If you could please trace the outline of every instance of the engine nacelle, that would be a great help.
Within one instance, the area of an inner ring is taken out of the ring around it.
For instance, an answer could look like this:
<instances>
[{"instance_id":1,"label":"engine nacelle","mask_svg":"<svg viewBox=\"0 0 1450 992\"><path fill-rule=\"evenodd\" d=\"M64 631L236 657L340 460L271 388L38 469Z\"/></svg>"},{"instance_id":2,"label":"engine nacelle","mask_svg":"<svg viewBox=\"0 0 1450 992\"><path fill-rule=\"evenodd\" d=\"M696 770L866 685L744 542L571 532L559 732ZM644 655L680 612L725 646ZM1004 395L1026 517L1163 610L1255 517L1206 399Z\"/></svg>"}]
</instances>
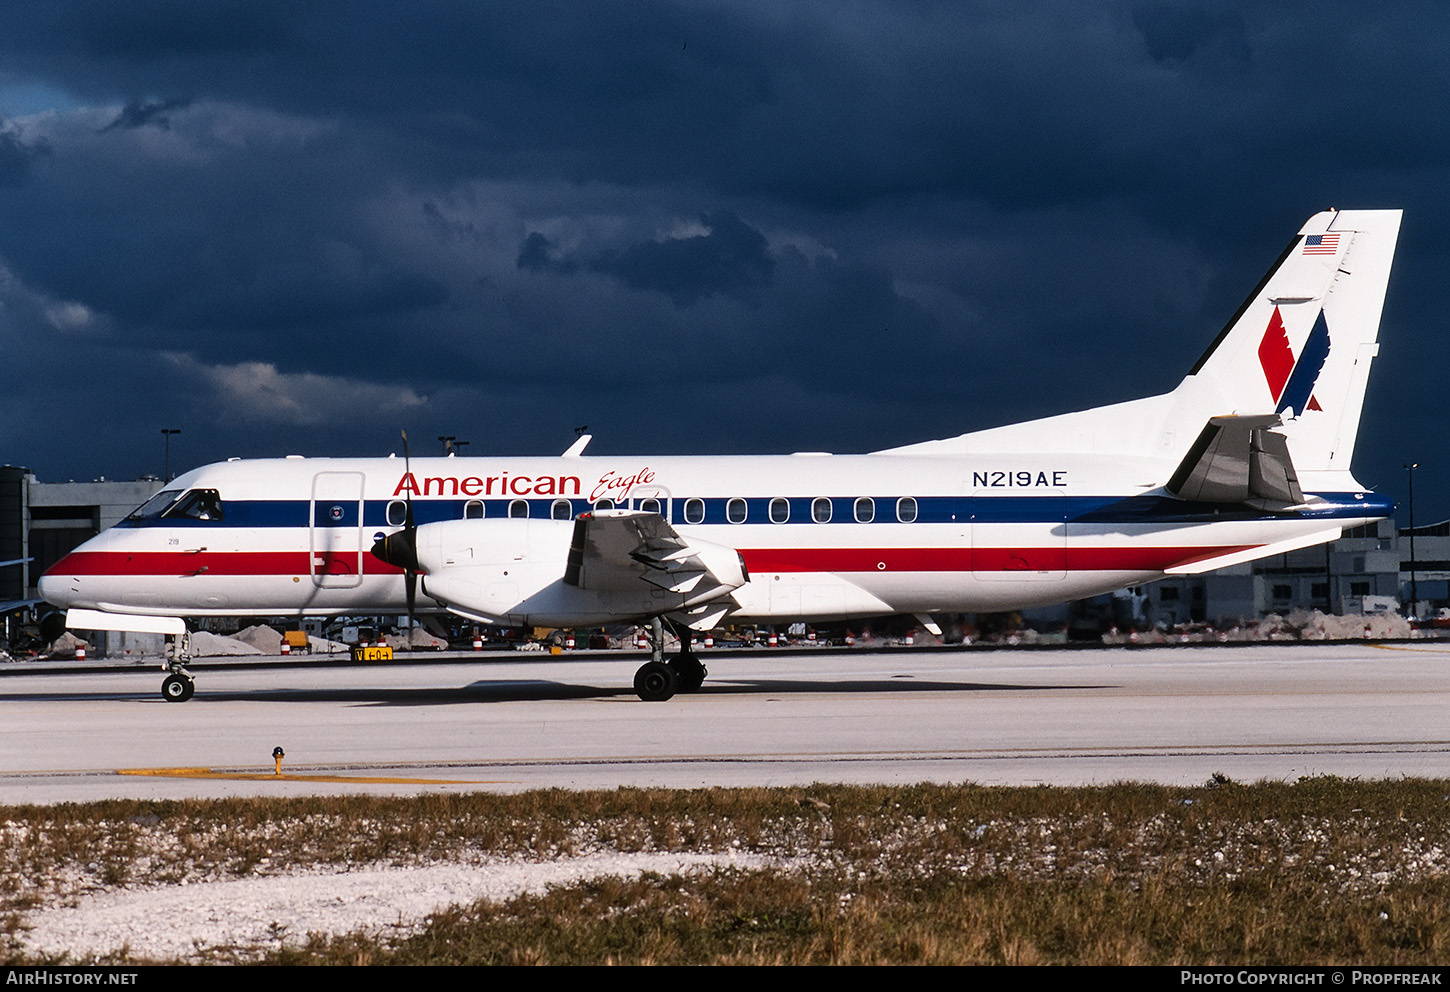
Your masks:
<instances>
[{"instance_id":1,"label":"engine nacelle","mask_svg":"<svg viewBox=\"0 0 1450 992\"><path fill-rule=\"evenodd\" d=\"M424 594L460 615L511 625L586 626L678 612L725 597L748 579L737 550L694 540L664 562L652 561L648 555L623 555L609 561L591 563L590 576L607 573L607 581L593 581L582 587L566 580L571 540L579 522L560 520L502 519L449 521L418 526L416 540Z\"/></svg>"}]
</instances>

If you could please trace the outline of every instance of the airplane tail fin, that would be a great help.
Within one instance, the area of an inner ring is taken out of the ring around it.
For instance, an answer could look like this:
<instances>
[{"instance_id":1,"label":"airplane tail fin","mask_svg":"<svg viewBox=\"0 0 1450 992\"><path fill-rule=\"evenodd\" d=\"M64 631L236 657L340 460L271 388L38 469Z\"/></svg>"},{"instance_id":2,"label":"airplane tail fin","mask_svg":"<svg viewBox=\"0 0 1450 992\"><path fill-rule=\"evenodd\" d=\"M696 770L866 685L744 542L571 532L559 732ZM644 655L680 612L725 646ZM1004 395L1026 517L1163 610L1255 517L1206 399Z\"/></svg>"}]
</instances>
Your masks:
<instances>
[{"instance_id":1,"label":"airplane tail fin","mask_svg":"<svg viewBox=\"0 0 1450 992\"><path fill-rule=\"evenodd\" d=\"M1275 431L1287 438L1294 465L1301 471L1347 471L1355 443L1370 364L1378 350L1377 335L1401 218L1400 210L1332 211L1317 213L1305 225L1177 389L1189 406L1212 416L1275 414L1284 422Z\"/></svg>"},{"instance_id":2,"label":"airplane tail fin","mask_svg":"<svg viewBox=\"0 0 1450 992\"><path fill-rule=\"evenodd\" d=\"M1281 422L1271 428L1254 420L1261 465L1283 463L1285 473L1349 472L1371 360L1377 352L1378 329L1401 218L1401 210L1329 210L1312 216L1181 383L1173 391L1141 399L892 449L881 454L971 454L1060 450L1152 458L1178 464L1196 440L1204 446L1205 430L1227 428L1233 421L1220 418L1269 418ZM1244 450L1243 471L1248 472L1251 436L1244 419L1225 434ZM1222 464L1203 470L1217 478L1231 462L1215 456ZM1287 452L1279 452L1275 435L1287 440Z\"/></svg>"}]
</instances>

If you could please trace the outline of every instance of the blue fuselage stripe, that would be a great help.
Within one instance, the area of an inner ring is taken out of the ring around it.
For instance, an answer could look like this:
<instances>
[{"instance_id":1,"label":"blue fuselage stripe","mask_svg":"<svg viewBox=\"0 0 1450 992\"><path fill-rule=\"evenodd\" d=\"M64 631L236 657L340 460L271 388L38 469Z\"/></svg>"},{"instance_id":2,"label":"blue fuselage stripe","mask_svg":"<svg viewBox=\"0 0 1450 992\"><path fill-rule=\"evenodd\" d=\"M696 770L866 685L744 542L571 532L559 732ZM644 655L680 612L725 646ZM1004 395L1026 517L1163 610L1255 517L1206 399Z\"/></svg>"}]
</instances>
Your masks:
<instances>
[{"instance_id":1,"label":"blue fuselage stripe","mask_svg":"<svg viewBox=\"0 0 1450 992\"><path fill-rule=\"evenodd\" d=\"M992 524L1023 523L1102 525L1194 523L1285 519L1286 514L1267 513L1241 504L1190 503L1164 496L959 496L909 497L916 507L915 521L898 520L899 497L872 497L871 520L856 520L856 507L861 497L831 497L831 519L822 525L924 523ZM223 494L224 517L220 520L154 517L123 521L118 527L287 528L358 526L358 501L259 500L226 500ZM411 504L418 525L465 518L469 504L481 504L484 519L507 518L512 504L527 503L529 518L550 519L560 498L506 499L418 499ZM676 497L667 503L669 521L676 525L758 524L771 522L771 497L703 497L703 519L686 519L688 499ZM1374 494L1324 493L1322 505L1294 510L1294 517L1326 520L1390 516L1395 504ZM362 525L366 528L385 529L401 525L401 515L395 506L389 523L389 506L397 500L369 500L362 504ZM788 523L812 523L815 497L788 497ZM587 500L569 499L568 519L593 508ZM729 519L729 504L742 499L746 510L743 521Z\"/></svg>"}]
</instances>

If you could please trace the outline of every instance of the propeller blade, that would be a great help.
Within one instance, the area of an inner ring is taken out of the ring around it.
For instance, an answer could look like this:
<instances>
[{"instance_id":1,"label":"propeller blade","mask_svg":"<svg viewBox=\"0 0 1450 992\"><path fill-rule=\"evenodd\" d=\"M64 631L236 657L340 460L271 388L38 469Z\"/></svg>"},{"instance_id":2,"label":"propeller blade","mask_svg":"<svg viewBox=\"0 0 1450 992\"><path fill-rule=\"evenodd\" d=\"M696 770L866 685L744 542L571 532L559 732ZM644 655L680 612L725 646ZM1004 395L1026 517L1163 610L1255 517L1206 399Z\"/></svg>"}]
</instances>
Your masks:
<instances>
[{"instance_id":1,"label":"propeller blade","mask_svg":"<svg viewBox=\"0 0 1450 992\"><path fill-rule=\"evenodd\" d=\"M416 551L416 524L413 510L411 487L405 494L406 505L404 529L402 533L406 535L407 553L411 562L405 566L405 591L410 638L414 620L417 580L419 566ZM402 429L401 434L405 459L405 472L411 475L410 458L407 433Z\"/></svg>"}]
</instances>

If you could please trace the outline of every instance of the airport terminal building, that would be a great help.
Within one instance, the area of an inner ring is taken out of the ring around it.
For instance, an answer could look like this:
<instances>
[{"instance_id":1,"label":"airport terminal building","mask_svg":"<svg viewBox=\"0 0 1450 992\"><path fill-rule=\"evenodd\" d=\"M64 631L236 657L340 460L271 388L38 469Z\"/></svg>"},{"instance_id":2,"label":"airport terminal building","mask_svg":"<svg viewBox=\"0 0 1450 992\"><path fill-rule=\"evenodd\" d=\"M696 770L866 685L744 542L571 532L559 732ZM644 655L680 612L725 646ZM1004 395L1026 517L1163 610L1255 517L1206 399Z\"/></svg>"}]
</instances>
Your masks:
<instances>
[{"instance_id":1,"label":"airport terminal building","mask_svg":"<svg viewBox=\"0 0 1450 992\"><path fill-rule=\"evenodd\" d=\"M1334 542L1198 575L1169 578L1140 588L1142 619L1151 624L1236 621L1312 608L1330 614L1354 614L1398 609L1410 599L1412 565L1406 533L1397 533L1394 520L1351 529ZM1446 579L1450 562L1439 561L1439 572L1427 572L1423 560L1418 564L1417 591L1422 616L1449 604ZM1417 557L1424 559L1429 551L1442 560L1450 555L1450 537L1441 537L1438 551L1431 548L1424 538L1417 537ZM1416 528L1416 535L1429 528Z\"/></svg>"},{"instance_id":2,"label":"airport terminal building","mask_svg":"<svg viewBox=\"0 0 1450 992\"><path fill-rule=\"evenodd\" d=\"M25 468L0 465L0 561L30 558L28 562L0 570L0 604L37 598L36 584L40 575L77 546L115 524L161 489L162 481L153 475L127 482L102 479L86 482L41 483Z\"/></svg>"}]
</instances>

